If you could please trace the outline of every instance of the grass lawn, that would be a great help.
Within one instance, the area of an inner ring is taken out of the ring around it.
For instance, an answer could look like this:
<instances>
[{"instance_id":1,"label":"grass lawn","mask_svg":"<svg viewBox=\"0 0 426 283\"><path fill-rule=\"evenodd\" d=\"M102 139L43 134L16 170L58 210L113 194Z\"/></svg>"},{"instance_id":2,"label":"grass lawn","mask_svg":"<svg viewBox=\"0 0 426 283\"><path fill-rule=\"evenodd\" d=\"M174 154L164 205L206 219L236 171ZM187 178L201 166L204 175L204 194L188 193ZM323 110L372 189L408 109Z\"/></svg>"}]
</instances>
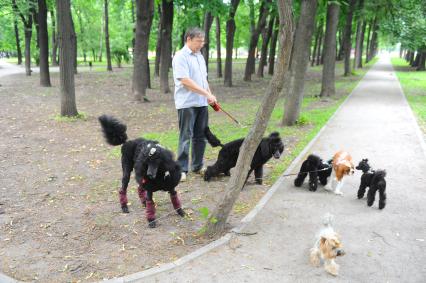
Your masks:
<instances>
[{"instance_id":1,"label":"grass lawn","mask_svg":"<svg viewBox=\"0 0 426 283\"><path fill-rule=\"evenodd\" d=\"M396 73L410 106L415 114L419 124L425 134L426 132L426 71L417 71L412 67L403 59L399 58L392 58L392 63L395 69Z\"/></svg>"}]
</instances>

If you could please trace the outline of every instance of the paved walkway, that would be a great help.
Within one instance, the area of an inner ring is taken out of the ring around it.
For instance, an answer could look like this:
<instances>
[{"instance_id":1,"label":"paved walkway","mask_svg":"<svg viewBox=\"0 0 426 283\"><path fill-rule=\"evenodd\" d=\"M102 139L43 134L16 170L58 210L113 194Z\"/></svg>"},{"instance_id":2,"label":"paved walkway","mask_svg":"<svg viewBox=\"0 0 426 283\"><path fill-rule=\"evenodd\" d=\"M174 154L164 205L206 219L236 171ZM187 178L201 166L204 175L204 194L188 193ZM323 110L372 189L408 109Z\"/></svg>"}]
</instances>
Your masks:
<instances>
[{"instance_id":1,"label":"paved walkway","mask_svg":"<svg viewBox=\"0 0 426 283\"><path fill-rule=\"evenodd\" d=\"M325 158L331 157L336 150L343 149L349 151L356 162L367 157L375 169L387 169L388 199L386 209L379 211L375 202L372 208L366 206L366 200L357 200L356 195L361 175L359 171L347 180L343 188L344 196L337 196L320 189L313 194L305 188L295 188L292 184L293 178L281 179L276 192L251 223L245 227L244 232L258 232L254 235L234 237L229 244L221 246L179 267L141 280L145 282L328 282L332 279L337 282L426 282L426 155L423 137L419 131L388 58L382 58L367 74L317 139L307 153L314 152ZM314 235L321 226L321 220L326 211L335 214L335 227L341 234L347 255L337 260L341 266L340 275L335 279L321 268L312 268L308 262L308 253L314 241ZM300 167L298 163L294 172Z\"/></svg>"}]
</instances>

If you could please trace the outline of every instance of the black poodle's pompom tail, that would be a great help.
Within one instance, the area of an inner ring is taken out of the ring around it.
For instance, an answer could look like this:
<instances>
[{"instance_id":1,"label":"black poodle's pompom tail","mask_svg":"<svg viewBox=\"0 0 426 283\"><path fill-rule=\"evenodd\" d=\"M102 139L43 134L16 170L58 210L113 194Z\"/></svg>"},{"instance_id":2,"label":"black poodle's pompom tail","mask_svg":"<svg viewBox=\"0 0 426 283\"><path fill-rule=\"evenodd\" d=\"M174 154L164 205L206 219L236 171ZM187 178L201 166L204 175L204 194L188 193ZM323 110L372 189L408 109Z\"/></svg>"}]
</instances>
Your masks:
<instances>
[{"instance_id":1,"label":"black poodle's pompom tail","mask_svg":"<svg viewBox=\"0 0 426 283\"><path fill-rule=\"evenodd\" d=\"M376 177L382 179L386 177L386 171L384 170L376 170L375 172L375 176L378 176Z\"/></svg>"},{"instance_id":2,"label":"black poodle's pompom tail","mask_svg":"<svg viewBox=\"0 0 426 283\"><path fill-rule=\"evenodd\" d=\"M223 146L220 140L210 131L209 127L206 127L205 131L205 135L207 140L212 147L215 147L219 146L223 147Z\"/></svg>"},{"instance_id":3,"label":"black poodle's pompom tail","mask_svg":"<svg viewBox=\"0 0 426 283\"><path fill-rule=\"evenodd\" d=\"M127 140L127 133L126 135L127 126L115 118L111 116L107 115L103 115L98 118L98 119L102 127L102 130L108 144L116 146L125 143Z\"/></svg>"}]
</instances>

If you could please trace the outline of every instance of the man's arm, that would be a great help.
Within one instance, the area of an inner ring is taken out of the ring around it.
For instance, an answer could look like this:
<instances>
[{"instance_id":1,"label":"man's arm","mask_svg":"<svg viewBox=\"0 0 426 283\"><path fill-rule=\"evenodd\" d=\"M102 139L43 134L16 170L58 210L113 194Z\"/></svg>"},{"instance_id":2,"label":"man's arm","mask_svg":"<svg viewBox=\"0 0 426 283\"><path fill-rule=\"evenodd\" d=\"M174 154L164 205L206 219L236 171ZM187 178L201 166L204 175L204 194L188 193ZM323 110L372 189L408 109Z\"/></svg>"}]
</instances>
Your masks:
<instances>
[{"instance_id":1,"label":"man's arm","mask_svg":"<svg viewBox=\"0 0 426 283\"><path fill-rule=\"evenodd\" d=\"M208 88L207 90L206 90L201 87L191 79L189 78L182 78L180 80L183 86L191 91L203 96L204 96L208 99L208 103L211 104L216 103L217 101L216 97L212 94L209 87Z\"/></svg>"}]
</instances>

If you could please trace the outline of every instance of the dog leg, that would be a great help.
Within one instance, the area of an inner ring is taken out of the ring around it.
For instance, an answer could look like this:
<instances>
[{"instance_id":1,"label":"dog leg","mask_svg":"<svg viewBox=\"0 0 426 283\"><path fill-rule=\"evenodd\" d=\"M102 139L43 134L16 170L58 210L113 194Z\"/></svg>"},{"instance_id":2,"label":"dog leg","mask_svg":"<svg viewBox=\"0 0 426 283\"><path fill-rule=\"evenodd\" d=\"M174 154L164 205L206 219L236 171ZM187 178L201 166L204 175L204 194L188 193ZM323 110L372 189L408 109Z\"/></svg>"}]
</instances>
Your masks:
<instances>
[{"instance_id":1,"label":"dog leg","mask_svg":"<svg viewBox=\"0 0 426 283\"><path fill-rule=\"evenodd\" d=\"M312 248L310 252L310 262L312 265L316 267L320 266L320 252L318 248Z\"/></svg>"},{"instance_id":2,"label":"dog leg","mask_svg":"<svg viewBox=\"0 0 426 283\"><path fill-rule=\"evenodd\" d=\"M357 194L358 199L362 199L364 196L367 186L365 183L366 182L361 179L361 183L358 191Z\"/></svg>"},{"instance_id":3,"label":"dog leg","mask_svg":"<svg viewBox=\"0 0 426 283\"><path fill-rule=\"evenodd\" d=\"M339 266L334 260L335 259L326 259L325 262L324 267L327 272L334 276L338 276Z\"/></svg>"},{"instance_id":4,"label":"dog leg","mask_svg":"<svg viewBox=\"0 0 426 283\"><path fill-rule=\"evenodd\" d=\"M170 198L173 205L173 207L180 216L183 217L185 216L185 212L184 211L181 207L181 203L177 193L176 191L172 191L171 193L170 191Z\"/></svg>"},{"instance_id":5,"label":"dog leg","mask_svg":"<svg viewBox=\"0 0 426 283\"><path fill-rule=\"evenodd\" d=\"M317 190L318 182L318 173L316 172L310 172L309 175L309 190L311 191L315 191ZM317 170L316 167L315 170Z\"/></svg>"},{"instance_id":6,"label":"dog leg","mask_svg":"<svg viewBox=\"0 0 426 283\"><path fill-rule=\"evenodd\" d=\"M336 181L337 181L336 176L334 169L333 168L332 173L330 177L330 181L324 188L325 190L330 191L334 191L334 185Z\"/></svg>"},{"instance_id":7,"label":"dog leg","mask_svg":"<svg viewBox=\"0 0 426 283\"><path fill-rule=\"evenodd\" d=\"M127 191L125 190L120 190L119 193L119 199L121 206L122 212L125 213L129 213L128 207L127 205L128 201L127 196Z\"/></svg>"},{"instance_id":8,"label":"dog leg","mask_svg":"<svg viewBox=\"0 0 426 283\"><path fill-rule=\"evenodd\" d=\"M142 183L140 186L139 184L138 190L138 194L141 202L144 207L146 207L146 191L143 187Z\"/></svg>"},{"instance_id":9,"label":"dog leg","mask_svg":"<svg viewBox=\"0 0 426 283\"><path fill-rule=\"evenodd\" d=\"M149 227L152 228L156 228L155 215L156 210L154 201L153 200L153 193L150 191L147 192L146 209L146 216L149 223Z\"/></svg>"},{"instance_id":10,"label":"dog leg","mask_svg":"<svg viewBox=\"0 0 426 283\"><path fill-rule=\"evenodd\" d=\"M338 180L337 183L334 193L338 195L343 195L342 191L341 190L341 189L343 185L344 181L342 178L339 182Z\"/></svg>"},{"instance_id":11,"label":"dog leg","mask_svg":"<svg viewBox=\"0 0 426 283\"><path fill-rule=\"evenodd\" d=\"M375 200L375 196L377 188L375 186L371 186L369 190L368 189L367 198L367 204L368 206L372 206Z\"/></svg>"},{"instance_id":12,"label":"dog leg","mask_svg":"<svg viewBox=\"0 0 426 283\"><path fill-rule=\"evenodd\" d=\"M295 180L294 179L294 184L296 187L300 187L303 183L307 175L307 173L305 173L299 172Z\"/></svg>"},{"instance_id":13,"label":"dog leg","mask_svg":"<svg viewBox=\"0 0 426 283\"><path fill-rule=\"evenodd\" d=\"M257 184L261 185L263 181L263 167L262 165L254 169L255 180Z\"/></svg>"},{"instance_id":14,"label":"dog leg","mask_svg":"<svg viewBox=\"0 0 426 283\"><path fill-rule=\"evenodd\" d=\"M385 188L380 188L379 192L380 194L379 205L379 209L381 209L385 208L386 204L386 188L384 187Z\"/></svg>"}]
</instances>

